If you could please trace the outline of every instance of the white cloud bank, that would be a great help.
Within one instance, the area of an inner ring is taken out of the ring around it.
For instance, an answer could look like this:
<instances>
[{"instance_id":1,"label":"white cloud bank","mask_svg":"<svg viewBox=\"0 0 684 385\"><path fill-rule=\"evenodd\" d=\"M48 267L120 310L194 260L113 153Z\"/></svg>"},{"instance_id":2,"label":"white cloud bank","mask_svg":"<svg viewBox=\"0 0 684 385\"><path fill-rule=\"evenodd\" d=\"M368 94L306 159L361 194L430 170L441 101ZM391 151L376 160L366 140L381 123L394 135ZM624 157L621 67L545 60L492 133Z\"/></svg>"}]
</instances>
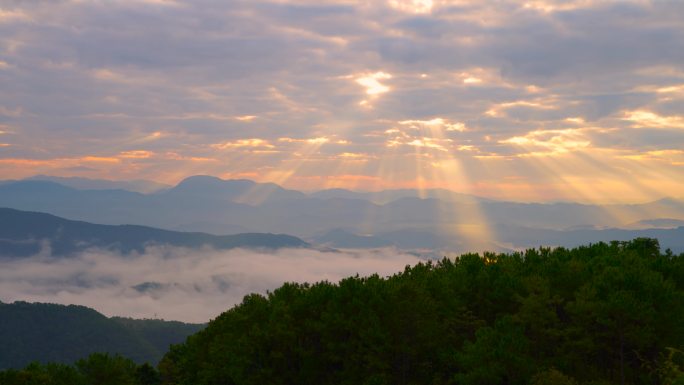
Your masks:
<instances>
[{"instance_id":1,"label":"white cloud bank","mask_svg":"<svg viewBox=\"0 0 684 385\"><path fill-rule=\"evenodd\" d=\"M264 252L245 250L215 251L165 247L148 248L142 255L124 257L108 251L90 250L73 258L57 259L39 255L29 258L0 261L0 301L9 302L17 300L85 305L110 316L117 315L139 318L159 318L192 322L206 322L238 303L249 293L265 293L278 287L285 282L314 282L325 280L336 282L342 278L358 274L362 276L377 273L382 276L393 274L420 261L417 257L389 249L366 251L323 252L314 250L284 249L274 252Z\"/></svg>"}]
</instances>

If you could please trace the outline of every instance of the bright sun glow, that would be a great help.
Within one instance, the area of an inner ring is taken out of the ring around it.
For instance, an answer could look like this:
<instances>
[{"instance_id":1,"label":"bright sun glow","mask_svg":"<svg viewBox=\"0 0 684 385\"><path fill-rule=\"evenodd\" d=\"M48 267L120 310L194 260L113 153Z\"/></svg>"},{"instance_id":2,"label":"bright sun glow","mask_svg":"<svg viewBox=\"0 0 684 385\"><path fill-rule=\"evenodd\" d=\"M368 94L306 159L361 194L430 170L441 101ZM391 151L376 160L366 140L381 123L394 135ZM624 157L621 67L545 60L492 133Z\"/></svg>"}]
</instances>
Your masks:
<instances>
[{"instance_id":1,"label":"bright sun glow","mask_svg":"<svg viewBox=\"0 0 684 385\"><path fill-rule=\"evenodd\" d=\"M423 14L431 12L433 7L433 0L389 0L389 5L394 8L404 12L414 13L419 14Z\"/></svg>"},{"instance_id":2,"label":"bright sun glow","mask_svg":"<svg viewBox=\"0 0 684 385\"><path fill-rule=\"evenodd\" d=\"M393 75L383 72L375 72L377 73L365 74L360 76L355 79L357 83L364 87L368 95L377 95L385 93L390 91L390 87L383 84L379 81L384 80L391 79Z\"/></svg>"}]
</instances>

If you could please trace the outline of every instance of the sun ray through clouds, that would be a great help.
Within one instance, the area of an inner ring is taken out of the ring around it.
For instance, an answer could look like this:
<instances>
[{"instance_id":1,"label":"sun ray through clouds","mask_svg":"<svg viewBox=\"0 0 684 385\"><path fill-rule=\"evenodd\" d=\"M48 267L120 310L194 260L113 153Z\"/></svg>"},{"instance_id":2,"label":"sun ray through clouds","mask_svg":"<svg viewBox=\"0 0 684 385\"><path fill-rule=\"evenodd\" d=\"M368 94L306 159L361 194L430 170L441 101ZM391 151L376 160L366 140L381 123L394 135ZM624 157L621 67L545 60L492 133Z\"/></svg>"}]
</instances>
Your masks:
<instances>
[{"instance_id":1,"label":"sun ray through clouds","mask_svg":"<svg viewBox=\"0 0 684 385\"><path fill-rule=\"evenodd\" d=\"M458 156L459 144L449 136L467 130L463 124L437 117L425 120L416 119L400 121L384 132L387 134L386 147L404 156L399 161L412 172L407 176L412 179L419 198L424 199L427 207L431 207L432 221L428 226L432 228L444 239L463 250L481 250L491 249L495 238L488 220L480 208L478 200L471 195L470 187L472 183ZM395 174L387 170L395 170L387 165L391 160L385 159L379 174L384 178L396 178ZM457 199L452 195L454 190L464 194ZM407 178L406 172L402 171L398 174Z\"/></svg>"},{"instance_id":2,"label":"sun ray through clouds","mask_svg":"<svg viewBox=\"0 0 684 385\"><path fill-rule=\"evenodd\" d=\"M295 145L289 157L282 160L278 166L268 172L258 180L264 182L270 182L281 186L287 183L293 177L309 162L318 157L320 148L325 144L331 142L329 137L318 137L299 139L284 137L279 138L278 142L290 145ZM267 186L259 185L255 185L237 198L238 202L254 205L258 205L264 202L272 194L274 190Z\"/></svg>"}]
</instances>

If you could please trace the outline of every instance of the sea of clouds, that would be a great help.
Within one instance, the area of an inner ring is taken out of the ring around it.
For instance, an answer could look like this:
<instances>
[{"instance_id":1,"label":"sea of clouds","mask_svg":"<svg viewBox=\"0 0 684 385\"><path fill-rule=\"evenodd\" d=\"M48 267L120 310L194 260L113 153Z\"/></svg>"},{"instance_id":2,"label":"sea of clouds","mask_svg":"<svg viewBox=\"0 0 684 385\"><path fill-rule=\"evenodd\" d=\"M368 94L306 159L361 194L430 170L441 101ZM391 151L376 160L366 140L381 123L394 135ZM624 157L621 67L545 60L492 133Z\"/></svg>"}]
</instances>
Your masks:
<instances>
[{"instance_id":1,"label":"sea of clouds","mask_svg":"<svg viewBox=\"0 0 684 385\"><path fill-rule=\"evenodd\" d=\"M418 257L392 249L353 251L323 251L307 249L282 249L275 251L261 251L238 249L223 251L208 249L196 250L175 247L155 246L140 254L124 255L109 251L93 249L68 258L55 258L44 252L29 258L0 260L0 300L4 302L22 301L85 305L109 316L124 316L136 318L158 318L200 323L208 321L241 301L246 294L261 293L276 289L285 282L316 282L324 280L336 282L345 277L356 275L366 276L376 273L382 276L391 275L421 261Z\"/></svg>"}]
</instances>

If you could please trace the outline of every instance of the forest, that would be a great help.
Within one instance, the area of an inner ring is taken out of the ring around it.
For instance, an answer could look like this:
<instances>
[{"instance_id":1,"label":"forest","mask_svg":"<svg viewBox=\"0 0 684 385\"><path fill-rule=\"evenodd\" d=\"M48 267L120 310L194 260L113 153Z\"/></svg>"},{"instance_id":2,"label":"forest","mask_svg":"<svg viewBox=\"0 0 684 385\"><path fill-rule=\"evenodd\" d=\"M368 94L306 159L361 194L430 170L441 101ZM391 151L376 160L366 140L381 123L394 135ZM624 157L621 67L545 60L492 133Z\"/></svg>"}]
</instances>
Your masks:
<instances>
[{"instance_id":1,"label":"forest","mask_svg":"<svg viewBox=\"0 0 684 385\"><path fill-rule=\"evenodd\" d=\"M392 276L349 277L339 282L287 283L266 295L248 294L242 303L226 311L181 344L172 345L157 366L138 365L123 357L96 353L71 365L34 363L21 370L13 369L0 372L0 384L166 384L170 385L233 384L424 384L537 385L684 384L684 255L660 250L657 240L644 238L623 242L599 243L570 249L562 248L541 248L512 253L464 254L457 258L413 265Z\"/></svg>"},{"instance_id":2,"label":"forest","mask_svg":"<svg viewBox=\"0 0 684 385\"><path fill-rule=\"evenodd\" d=\"M166 352L170 344L179 343L205 326L204 324L193 324L157 319L135 319L116 317L109 318L93 309L83 306L40 303L30 303L18 301L10 304L0 302L0 369L21 368L32 362L70 364L93 353L119 354L139 364L147 362L157 363Z\"/></svg>"}]
</instances>

